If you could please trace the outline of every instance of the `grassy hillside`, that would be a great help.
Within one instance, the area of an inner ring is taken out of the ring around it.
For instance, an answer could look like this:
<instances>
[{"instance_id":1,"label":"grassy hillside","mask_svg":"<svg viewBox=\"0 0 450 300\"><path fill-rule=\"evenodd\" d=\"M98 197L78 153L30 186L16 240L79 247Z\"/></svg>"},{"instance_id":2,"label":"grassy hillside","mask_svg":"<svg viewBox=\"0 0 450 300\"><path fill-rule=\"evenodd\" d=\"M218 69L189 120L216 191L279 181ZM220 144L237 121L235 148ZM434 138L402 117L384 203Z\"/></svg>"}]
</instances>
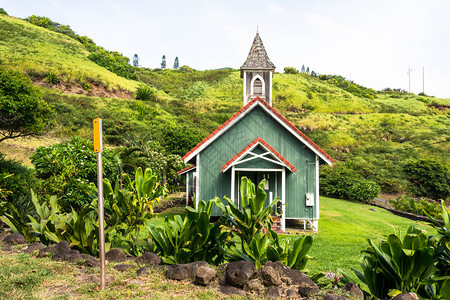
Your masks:
<instances>
[{"instance_id":1,"label":"grassy hillside","mask_svg":"<svg viewBox=\"0 0 450 300\"><path fill-rule=\"evenodd\" d=\"M50 133L54 137L65 138L75 135L91 137L92 119L99 117L103 119L104 136L111 145L122 145L126 136L133 135L149 135L160 142L170 152L176 144L182 144L179 155L188 150L242 107L242 80L237 69L197 71L185 66L178 70L134 68L140 83L117 76L87 58L89 53L85 45L70 37L29 23L13 17L0 16L0 61L3 68L19 70L31 76L36 82L45 80L48 73L56 73L63 82L58 85L49 85L52 89L42 88L44 99L55 108L56 114ZM450 167L449 153L450 99L439 99L396 91L377 92L357 85L339 76L324 76L316 77L305 74L285 74L275 73L273 80L273 105L277 110L327 152L340 164L379 184L386 193L402 193L406 191L407 180L402 173L403 166L412 159L426 158L438 161ZM81 86L86 82L105 90L123 89L133 92L139 84L146 84L159 90L155 101L130 100L128 95L122 99L82 95L70 87ZM8 142L2 142L2 152L16 152L15 148Z\"/></svg>"},{"instance_id":2,"label":"grassy hillside","mask_svg":"<svg viewBox=\"0 0 450 300\"><path fill-rule=\"evenodd\" d=\"M119 89L124 89L133 92L137 86L137 82L125 79L99 66L87 58L89 53L81 43L67 36L31 24L26 21L12 17L0 15L0 54L1 66L23 72L35 78L44 78L48 73L53 72L63 81L69 85L83 85L83 83L89 83L95 85L101 85L108 90Z\"/></svg>"}]
</instances>

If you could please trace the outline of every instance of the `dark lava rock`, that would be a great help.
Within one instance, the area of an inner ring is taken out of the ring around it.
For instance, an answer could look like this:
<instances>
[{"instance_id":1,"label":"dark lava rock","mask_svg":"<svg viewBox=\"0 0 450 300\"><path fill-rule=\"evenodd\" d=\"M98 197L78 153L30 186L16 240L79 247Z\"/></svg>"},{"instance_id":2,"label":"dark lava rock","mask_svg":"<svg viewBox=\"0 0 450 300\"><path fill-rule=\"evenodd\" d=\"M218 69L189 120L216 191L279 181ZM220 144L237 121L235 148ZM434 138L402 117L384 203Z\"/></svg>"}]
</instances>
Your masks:
<instances>
[{"instance_id":1,"label":"dark lava rock","mask_svg":"<svg viewBox=\"0 0 450 300\"><path fill-rule=\"evenodd\" d=\"M269 266L266 266L261 269L261 274L263 279L263 283L267 286L278 286L282 284L282 282L279 273L273 267Z\"/></svg>"},{"instance_id":2,"label":"dark lava rock","mask_svg":"<svg viewBox=\"0 0 450 300\"><path fill-rule=\"evenodd\" d=\"M38 257L41 258L47 256L48 253L53 254L55 254L59 251L53 246L50 246L43 248L39 250L39 252Z\"/></svg>"},{"instance_id":3,"label":"dark lava rock","mask_svg":"<svg viewBox=\"0 0 450 300\"><path fill-rule=\"evenodd\" d=\"M419 300L419 298L416 293L403 293L393 298L393 300Z\"/></svg>"},{"instance_id":4,"label":"dark lava rock","mask_svg":"<svg viewBox=\"0 0 450 300\"><path fill-rule=\"evenodd\" d=\"M105 253L105 259L109 261L116 262L121 262L126 260L127 258L126 254L125 253L122 249L116 248L114 248Z\"/></svg>"},{"instance_id":5,"label":"dark lava rock","mask_svg":"<svg viewBox=\"0 0 450 300\"><path fill-rule=\"evenodd\" d=\"M13 233L3 239L3 243L11 245L26 244L27 242L25 238L22 234L14 233Z\"/></svg>"},{"instance_id":6,"label":"dark lava rock","mask_svg":"<svg viewBox=\"0 0 450 300\"><path fill-rule=\"evenodd\" d=\"M286 297L290 299L294 299L299 298L299 295L296 290L291 289L287 289L289 290L286 290Z\"/></svg>"},{"instance_id":7,"label":"dark lava rock","mask_svg":"<svg viewBox=\"0 0 450 300\"><path fill-rule=\"evenodd\" d=\"M219 286L218 290L222 293L226 295L236 295L247 296L247 294L242 290L232 286Z\"/></svg>"},{"instance_id":8,"label":"dark lava rock","mask_svg":"<svg viewBox=\"0 0 450 300\"><path fill-rule=\"evenodd\" d=\"M325 296L325 300L346 300L349 299L344 296L337 295L333 294L328 294Z\"/></svg>"},{"instance_id":9,"label":"dark lava rock","mask_svg":"<svg viewBox=\"0 0 450 300\"><path fill-rule=\"evenodd\" d=\"M154 266L158 266L161 262L161 258L157 255L151 252L145 252L142 256L136 259L136 261L140 264Z\"/></svg>"},{"instance_id":10,"label":"dark lava rock","mask_svg":"<svg viewBox=\"0 0 450 300\"><path fill-rule=\"evenodd\" d=\"M170 279L177 280L183 280L188 278L187 274L186 273L185 268L181 267L183 266L179 264L173 264L167 269L166 273L166 277Z\"/></svg>"},{"instance_id":11,"label":"dark lava rock","mask_svg":"<svg viewBox=\"0 0 450 300\"><path fill-rule=\"evenodd\" d=\"M263 291L265 287L264 286L261 280L257 278L253 278L246 283L244 284L243 289L246 291L255 291L259 293L259 292Z\"/></svg>"},{"instance_id":12,"label":"dark lava rock","mask_svg":"<svg viewBox=\"0 0 450 300\"><path fill-rule=\"evenodd\" d=\"M126 264L120 264L115 266L114 265L114 269L120 272L124 272L136 266L132 265Z\"/></svg>"},{"instance_id":13,"label":"dark lava rock","mask_svg":"<svg viewBox=\"0 0 450 300\"><path fill-rule=\"evenodd\" d=\"M274 299L279 298L282 296L281 289L277 286L272 286L266 289L265 296L270 299Z\"/></svg>"},{"instance_id":14,"label":"dark lava rock","mask_svg":"<svg viewBox=\"0 0 450 300\"><path fill-rule=\"evenodd\" d=\"M145 267L147 266L139 268L136 272L137 276L141 276L145 275L149 273L149 267Z\"/></svg>"},{"instance_id":15,"label":"dark lava rock","mask_svg":"<svg viewBox=\"0 0 450 300\"><path fill-rule=\"evenodd\" d=\"M301 296L306 297L309 295L315 294L319 292L319 288L308 276L301 272L297 270L292 269L285 265L280 262L268 262L264 267L271 267L280 273L283 281L288 285L294 285L299 287L298 292Z\"/></svg>"},{"instance_id":16,"label":"dark lava rock","mask_svg":"<svg viewBox=\"0 0 450 300\"><path fill-rule=\"evenodd\" d=\"M348 283L343 286L345 287L342 287L342 290L347 292L357 299L360 300L364 300L364 295L360 288L354 283L352 282L348 282Z\"/></svg>"},{"instance_id":17,"label":"dark lava rock","mask_svg":"<svg viewBox=\"0 0 450 300\"><path fill-rule=\"evenodd\" d=\"M194 262L182 265L188 277L189 278L193 280L199 268L204 266L205 267L209 267L209 265L207 262L203 261L197 261L195 262Z\"/></svg>"},{"instance_id":18,"label":"dark lava rock","mask_svg":"<svg viewBox=\"0 0 450 300\"><path fill-rule=\"evenodd\" d=\"M70 245L67 241L62 241L58 243L54 246L57 250L57 251L66 252L71 250Z\"/></svg>"},{"instance_id":19,"label":"dark lava rock","mask_svg":"<svg viewBox=\"0 0 450 300\"><path fill-rule=\"evenodd\" d=\"M80 251L75 250L71 250L69 247L69 250L60 250L56 252L57 253L53 255L51 259L54 260L71 261L75 262L84 260L83 259L83 258L79 252Z\"/></svg>"},{"instance_id":20,"label":"dark lava rock","mask_svg":"<svg viewBox=\"0 0 450 300\"><path fill-rule=\"evenodd\" d=\"M100 261L98 259L91 255L85 253L81 253L81 256L87 266L94 267L99 267L100 265Z\"/></svg>"},{"instance_id":21,"label":"dark lava rock","mask_svg":"<svg viewBox=\"0 0 450 300\"><path fill-rule=\"evenodd\" d=\"M215 279L216 275L216 271L213 269L209 267L205 266L202 266L197 269L194 280L195 283L200 285L207 286L211 284Z\"/></svg>"},{"instance_id":22,"label":"dark lava rock","mask_svg":"<svg viewBox=\"0 0 450 300\"><path fill-rule=\"evenodd\" d=\"M209 263L202 261L196 261L198 262L194 262L186 264L175 264L168 267L166 273L166 277L170 279L179 280L189 279L194 280L197 271L201 266L209 267Z\"/></svg>"},{"instance_id":23,"label":"dark lava rock","mask_svg":"<svg viewBox=\"0 0 450 300\"><path fill-rule=\"evenodd\" d=\"M42 249L46 247L45 245L39 242L35 242L37 243L32 243L28 244L27 248L26 248L21 252L25 253L30 254L34 252Z\"/></svg>"},{"instance_id":24,"label":"dark lava rock","mask_svg":"<svg viewBox=\"0 0 450 300\"><path fill-rule=\"evenodd\" d=\"M241 260L243 261L228 263L226 270L226 282L231 285L236 287L241 288L251 279L252 279L257 275L257 271L253 263L247 261Z\"/></svg>"},{"instance_id":25,"label":"dark lava rock","mask_svg":"<svg viewBox=\"0 0 450 300\"><path fill-rule=\"evenodd\" d=\"M5 245L1 247L1 250L4 251L13 251L15 250L13 245Z\"/></svg>"}]
</instances>

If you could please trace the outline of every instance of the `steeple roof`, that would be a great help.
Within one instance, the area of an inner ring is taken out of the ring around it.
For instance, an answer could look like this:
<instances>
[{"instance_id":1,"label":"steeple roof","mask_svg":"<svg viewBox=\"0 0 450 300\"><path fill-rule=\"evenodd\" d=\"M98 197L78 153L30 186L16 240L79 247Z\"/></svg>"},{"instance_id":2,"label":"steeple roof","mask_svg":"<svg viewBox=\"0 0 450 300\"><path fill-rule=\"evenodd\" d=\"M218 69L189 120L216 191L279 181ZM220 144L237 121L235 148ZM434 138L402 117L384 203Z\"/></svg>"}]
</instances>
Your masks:
<instances>
[{"instance_id":1,"label":"steeple roof","mask_svg":"<svg viewBox=\"0 0 450 300\"><path fill-rule=\"evenodd\" d=\"M257 32L247 58L243 65L242 64L241 69L275 69L275 65L271 62L266 52L265 48L261 39L258 32Z\"/></svg>"}]
</instances>

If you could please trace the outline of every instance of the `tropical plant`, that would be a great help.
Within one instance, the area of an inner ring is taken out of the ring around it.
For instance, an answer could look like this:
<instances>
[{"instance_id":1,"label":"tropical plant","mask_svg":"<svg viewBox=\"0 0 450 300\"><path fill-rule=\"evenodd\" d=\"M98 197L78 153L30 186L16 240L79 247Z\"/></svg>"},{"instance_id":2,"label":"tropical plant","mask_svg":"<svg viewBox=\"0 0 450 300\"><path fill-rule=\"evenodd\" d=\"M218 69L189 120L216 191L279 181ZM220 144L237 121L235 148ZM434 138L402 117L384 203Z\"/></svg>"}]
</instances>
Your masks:
<instances>
[{"instance_id":1,"label":"tropical plant","mask_svg":"<svg viewBox=\"0 0 450 300\"><path fill-rule=\"evenodd\" d=\"M428 238L425 233L418 229L414 226L410 226L402 241L396 234L388 235L387 240L383 241L377 246L372 240L368 239L369 246L366 250L362 251L363 255L361 266L362 272L358 270L354 269L353 270L360 280L368 286L371 294L376 297L381 298L387 298L388 294L395 295L395 293L417 292L425 280L433 276L437 270L433 263L435 253L435 249L428 245Z\"/></svg>"},{"instance_id":2,"label":"tropical plant","mask_svg":"<svg viewBox=\"0 0 450 300\"><path fill-rule=\"evenodd\" d=\"M276 212L272 209L279 201L278 197L267 207L263 207L267 196L264 190L265 179L261 181L256 189L252 181L246 177L242 177L240 187L240 198L242 202L242 209L238 208L235 203L226 197L224 197L226 204L217 203L222 212L226 224L231 232L239 237L241 242L240 249L235 245L231 245L227 251L227 257L235 261L243 259L255 263L257 269L268 261L281 261L286 265L294 269L300 270L304 269L309 258L307 254L312 244L313 240L312 236L303 236L296 239L284 239L281 243L277 233L272 230L273 221L272 214Z\"/></svg>"},{"instance_id":3,"label":"tropical plant","mask_svg":"<svg viewBox=\"0 0 450 300\"><path fill-rule=\"evenodd\" d=\"M242 243L242 247L244 247L244 241L248 245L250 245L252 241L260 230L270 231L273 224L272 214L275 213L273 208L279 201L279 197L272 201L269 206L265 207L264 206L267 195L264 190L265 179L263 179L256 188L252 181L246 177L242 177L240 185L240 199L242 206L240 210L231 199L224 197L226 205L220 203L219 206L230 230L239 237Z\"/></svg>"},{"instance_id":4,"label":"tropical plant","mask_svg":"<svg viewBox=\"0 0 450 300\"><path fill-rule=\"evenodd\" d=\"M144 245L138 241L139 234L142 226L153 216L153 210L155 202L166 197L166 188L158 182L158 177L152 173L152 169L146 169L144 173L141 168L137 168L133 181L128 174L123 174L123 187L121 190L119 180L116 181L114 189L108 179L104 179L103 186L104 189L106 222L108 226L113 228L110 239L114 246L126 246L126 250L133 253L139 253Z\"/></svg>"},{"instance_id":5,"label":"tropical plant","mask_svg":"<svg viewBox=\"0 0 450 300\"><path fill-rule=\"evenodd\" d=\"M156 99L157 93L156 89L143 84L143 85L138 86L136 90L136 99L139 100L149 101L153 101Z\"/></svg>"},{"instance_id":6,"label":"tropical plant","mask_svg":"<svg viewBox=\"0 0 450 300\"><path fill-rule=\"evenodd\" d=\"M44 201L41 205L33 190L31 190L31 198L35 208L37 216L37 221L33 216L29 215L27 216L31 221L27 224L31 226L30 234L37 240L47 245L51 242L57 243L61 241L60 236L59 238L58 233L64 231L64 223L63 218L66 217L61 214L59 205L58 205L56 196L52 196L46 201Z\"/></svg>"},{"instance_id":7,"label":"tropical plant","mask_svg":"<svg viewBox=\"0 0 450 300\"><path fill-rule=\"evenodd\" d=\"M12 192L8 190L4 187L4 183L2 181L7 178L13 176L13 174L4 173L0 173L0 200L4 200L7 198L8 194L11 194Z\"/></svg>"},{"instance_id":8,"label":"tropical plant","mask_svg":"<svg viewBox=\"0 0 450 300\"><path fill-rule=\"evenodd\" d=\"M57 84L61 81L60 80L57 74L53 72L49 72L46 77L47 81L51 84Z\"/></svg>"},{"instance_id":9,"label":"tropical plant","mask_svg":"<svg viewBox=\"0 0 450 300\"><path fill-rule=\"evenodd\" d=\"M212 205L222 203L218 198L214 198L207 203L203 200L198 203L196 209L190 207L186 207L186 215L183 219L180 215L175 215L173 221L166 217L164 221L164 225L156 226L149 224L148 227L154 250L161 255L163 262L167 264L184 263L201 260L216 264L223 263L225 251L223 247L227 239L228 232L221 232L222 223L219 221L214 224L210 223Z\"/></svg>"},{"instance_id":10,"label":"tropical plant","mask_svg":"<svg viewBox=\"0 0 450 300\"><path fill-rule=\"evenodd\" d=\"M424 291L427 295L427 298L431 298L432 295L440 295L445 299L450 299L450 222L450 215L445 205L445 201L441 201L441 218L443 221L443 225L436 219L425 211L424 212L428 217L432 223L432 226L436 229L437 233L429 238L429 245L435 249L435 255L434 259L435 265L438 271L435 275L438 279L430 280L429 285Z\"/></svg>"},{"instance_id":11,"label":"tropical plant","mask_svg":"<svg viewBox=\"0 0 450 300\"><path fill-rule=\"evenodd\" d=\"M20 212L16 208L13 203L9 202L0 202L0 220L6 224L14 233L21 233L30 243L34 238L31 236L29 227L27 223L27 218Z\"/></svg>"}]
</instances>

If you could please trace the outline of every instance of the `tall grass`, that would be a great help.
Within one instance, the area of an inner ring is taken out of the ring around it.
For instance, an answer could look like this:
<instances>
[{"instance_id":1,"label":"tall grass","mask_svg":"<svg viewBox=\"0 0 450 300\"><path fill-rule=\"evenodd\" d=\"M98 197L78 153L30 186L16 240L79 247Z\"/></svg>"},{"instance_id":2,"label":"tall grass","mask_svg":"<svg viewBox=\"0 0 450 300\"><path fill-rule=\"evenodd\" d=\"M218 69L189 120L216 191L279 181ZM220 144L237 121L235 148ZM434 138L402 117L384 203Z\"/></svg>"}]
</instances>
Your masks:
<instances>
[{"instance_id":1,"label":"tall grass","mask_svg":"<svg viewBox=\"0 0 450 300\"><path fill-rule=\"evenodd\" d=\"M30 75L30 76L42 78L50 72L57 74L61 80L71 83L89 82L103 85L110 90L121 88L134 92L138 83L118 76L97 65L86 57L89 53L82 44L69 37L31 24L25 21L12 17L0 15L0 35L2 38L0 44L0 54L1 64L8 68L17 70Z\"/></svg>"}]
</instances>

